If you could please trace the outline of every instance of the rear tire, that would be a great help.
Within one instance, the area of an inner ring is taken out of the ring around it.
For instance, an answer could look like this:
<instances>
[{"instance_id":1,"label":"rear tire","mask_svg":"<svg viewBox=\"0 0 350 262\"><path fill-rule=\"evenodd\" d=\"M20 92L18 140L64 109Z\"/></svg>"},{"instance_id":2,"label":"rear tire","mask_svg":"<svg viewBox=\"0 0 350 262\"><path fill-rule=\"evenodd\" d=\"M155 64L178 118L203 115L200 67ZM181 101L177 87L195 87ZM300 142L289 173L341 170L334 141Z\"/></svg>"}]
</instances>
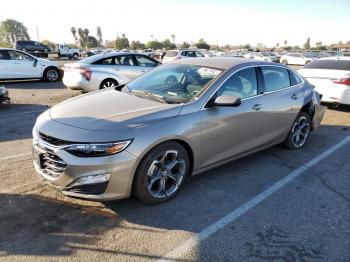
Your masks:
<instances>
[{"instance_id":1,"label":"rear tire","mask_svg":"<svg viewBox=\"0 0 350 262\"><path fill-rule=\"evenodd\" d=\"M311 130L311 123L310 116L306 113L302 111L298 114L298 115L293 124L291 128L287 137L283 143L284 146L289 149L297 149L303 147L307 141L308 138Z\"/></svg>"},{"instance_id":2,"label":"rear tire","mask_svg":"<svg viewBox=\"0 0 350 262\"><path fill-rule=\"evenodd\" d=\"M74 53L72 57L75 61L76 60L79 58L79 55L76 53Z\"/></svg>"},{"instance_id":3,"label":"rear tire","mask_svg":"<svg viewBox=\"0 0 350 262\"><path fill-rule=\"evenodd\" d=\"M189 156L185 148L180 144L176 142L166 142L154 148L143 158L136 171L133 186L133 192L136 197L146 204L158 204L167 201L175 196L181 188L190 171L190 163Z\"/></svg>"},{"instance_id":4,"label":"rear tire","mask_svg":"<svg viewBox=\"0 0 350 262\"><path fill-rule=\"evenodd\" d=\"M100 86L100 89L111 88L116 88L119 84L116 80L112 79L106 79L103 81L102 82Z\"/></svg>"}]
</instances>

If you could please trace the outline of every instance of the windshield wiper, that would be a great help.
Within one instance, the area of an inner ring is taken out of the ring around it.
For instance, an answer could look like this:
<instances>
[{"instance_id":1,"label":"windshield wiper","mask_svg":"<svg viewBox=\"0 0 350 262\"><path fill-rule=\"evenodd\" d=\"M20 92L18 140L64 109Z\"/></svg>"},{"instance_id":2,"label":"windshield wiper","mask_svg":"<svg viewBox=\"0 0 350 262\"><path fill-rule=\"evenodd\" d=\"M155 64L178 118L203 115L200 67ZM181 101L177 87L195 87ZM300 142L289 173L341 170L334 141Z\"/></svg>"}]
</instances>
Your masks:
<instances>
[{"instance_id":1,"label":"windshield wiper","mask_svg":"<svg viewBox=\"0 0 350 262\"><path fill-rule=\"evenodd\" d=\"M137 96L144 98L149 98L155 100L159 102L166 103L168 103L168 100L164 97L160 95L147 91L137 90L129 90L129 92Z\"/></svg>"}]
</instances>

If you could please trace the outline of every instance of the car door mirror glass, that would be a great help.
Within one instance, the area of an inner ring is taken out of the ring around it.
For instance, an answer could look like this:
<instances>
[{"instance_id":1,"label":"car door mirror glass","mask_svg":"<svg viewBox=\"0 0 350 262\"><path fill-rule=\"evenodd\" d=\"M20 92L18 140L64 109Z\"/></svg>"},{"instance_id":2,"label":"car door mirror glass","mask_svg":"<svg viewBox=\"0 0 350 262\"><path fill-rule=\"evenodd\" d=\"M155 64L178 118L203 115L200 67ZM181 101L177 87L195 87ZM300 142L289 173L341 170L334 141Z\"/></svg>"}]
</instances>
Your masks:
<instances>
[{"instance_id":1,"label":"car door mirror glass","mask_svg":"<svg viewBox=\"0 0 350 262\"><path fill-rule=\"evenodd\" d=\"M227 106L232 107L239 106L241 103L241 98L237 96L223 95L221 95L214 100L213 105L214 106Z\"/></svg>"}]
</instances>

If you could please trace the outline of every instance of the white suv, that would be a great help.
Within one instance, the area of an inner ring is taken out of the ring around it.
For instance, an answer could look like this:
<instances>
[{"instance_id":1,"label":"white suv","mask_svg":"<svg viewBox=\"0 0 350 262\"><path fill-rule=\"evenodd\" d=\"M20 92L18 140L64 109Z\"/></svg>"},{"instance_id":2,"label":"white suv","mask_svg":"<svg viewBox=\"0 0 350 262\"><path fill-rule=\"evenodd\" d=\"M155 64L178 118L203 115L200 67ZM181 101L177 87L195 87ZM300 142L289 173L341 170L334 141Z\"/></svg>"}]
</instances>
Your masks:
<instances>
[{"instance_id":1,"label":"white suv","mask_svg":"<svg viewBox=\"0 0 350 262\"><path fill-rule=\"evenodd\" d=\"M163 59L163 63L165 63L176 60L180 59L198 57L202 57L206 56L199 51L197 50L191 50L187 49L185 50L171 50L167 51Z\"/></svg>"}]
</instances>

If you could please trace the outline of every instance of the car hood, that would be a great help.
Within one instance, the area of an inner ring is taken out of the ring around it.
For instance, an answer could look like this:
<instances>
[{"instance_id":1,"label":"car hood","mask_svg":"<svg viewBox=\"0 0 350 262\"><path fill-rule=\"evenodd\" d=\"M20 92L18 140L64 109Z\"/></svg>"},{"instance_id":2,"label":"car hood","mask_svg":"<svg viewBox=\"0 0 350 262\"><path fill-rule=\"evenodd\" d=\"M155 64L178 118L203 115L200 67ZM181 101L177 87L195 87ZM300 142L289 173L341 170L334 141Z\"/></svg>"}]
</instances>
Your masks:
<instances>
[{"instance_id":1,"label":"car hood","mask_svg":"<svg viewBox=\"0 0 350 262\"><path fill-rule=\"evenodd\" d=\"M178 104L165 104L138 97L127 93L119 92L113 89L107 89L100 91L94 92L76 97L59 104L50 109L50 115L51 119L57 122L82 129L96 131L104 131L119 130L129 128L135 128L150 124L155 121L160 121L167 118L176 117L181 111L182 105Z\"/></svg>"}]
</instances>

